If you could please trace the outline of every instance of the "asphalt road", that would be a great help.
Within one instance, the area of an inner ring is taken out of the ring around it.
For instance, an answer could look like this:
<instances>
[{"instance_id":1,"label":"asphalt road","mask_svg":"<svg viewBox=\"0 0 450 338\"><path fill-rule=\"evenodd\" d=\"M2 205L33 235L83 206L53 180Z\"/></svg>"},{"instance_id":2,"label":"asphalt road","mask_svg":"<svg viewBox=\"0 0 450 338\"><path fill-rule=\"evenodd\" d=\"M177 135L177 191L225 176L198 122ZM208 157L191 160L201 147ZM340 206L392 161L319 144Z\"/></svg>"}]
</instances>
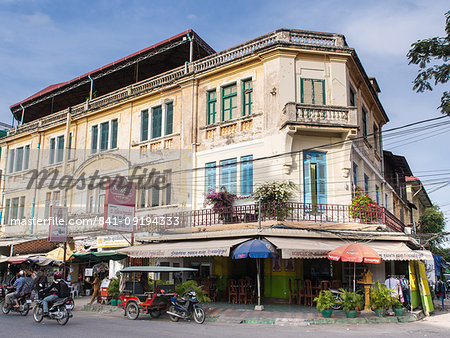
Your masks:
<instances>
[{"instance_id":1,"label":"asphalt road","mask_svg":"<svg viewBox=\"0 0 450 338\"><path fill-rule=\"evenodd\" d=\"M396 337L448 337L450 326L450 313L434 316L423 321L413 323L397 324L330 325L322 325L295 327L288 327L254 324L205 323L201 325L191 322L181 321L173 324L166 315L158 319L153 319L146 317L133 321L129 320L121 315L75 311L74 316L66 326L59 326L56 321L44 319L42 323L34 323L31 313L26 317L15 314L4 315L0 313L0 337L55 337L59 336L67 338L110 337L153 336L159 337L249 337L297 337L301 336L310 337Z\"/></svg>"}]
</instances>

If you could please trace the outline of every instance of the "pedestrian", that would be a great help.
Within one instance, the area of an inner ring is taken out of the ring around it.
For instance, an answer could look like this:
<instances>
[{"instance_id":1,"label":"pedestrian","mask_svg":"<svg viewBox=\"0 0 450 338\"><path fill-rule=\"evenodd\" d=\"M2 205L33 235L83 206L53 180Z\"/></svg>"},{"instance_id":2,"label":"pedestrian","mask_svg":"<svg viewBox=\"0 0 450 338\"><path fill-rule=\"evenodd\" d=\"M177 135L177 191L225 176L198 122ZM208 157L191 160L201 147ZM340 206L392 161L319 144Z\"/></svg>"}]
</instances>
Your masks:
<instances>
[{"instance_id":1,"label":"pedestrian","mask_svg":"<svg viewBox=\"0 0 450 338\"><path fill-rule=\"evenodd\" d=\"M441 310L445 310L445 306L444 301L446 297L446 284L440 279L436 282L435 291L436 295L439 300L441 300L442 304L441 305Z\"/></svg>"},{"instance_id":2,"label":"pedestrian","mask_svg":"<svg viewBox=\"0 0 450 338\"><path fill-rule=\"evenodd\" d=\"M89 303L90 306L97 298L99 293L100 285L100 281L99 277L97 273L94 273L94 281L89 283L92 285L93 291L92 297Z\"/></svg>"}]
</instances>

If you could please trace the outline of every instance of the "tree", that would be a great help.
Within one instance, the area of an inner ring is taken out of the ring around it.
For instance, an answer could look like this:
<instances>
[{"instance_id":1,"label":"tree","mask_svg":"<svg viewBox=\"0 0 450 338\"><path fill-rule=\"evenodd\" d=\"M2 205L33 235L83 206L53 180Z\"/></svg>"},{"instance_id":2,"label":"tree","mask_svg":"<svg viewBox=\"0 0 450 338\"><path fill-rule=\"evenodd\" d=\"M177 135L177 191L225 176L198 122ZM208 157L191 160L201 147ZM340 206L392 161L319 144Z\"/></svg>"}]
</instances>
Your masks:
<instances>
[{"instance_id":1,"label":"tree","mask_svg":"<svg viewBox=\"0 0 450 338\"><path fill-rule=\"evenodd\" d=\"M435 37L418 41L412 44L407 56L409 60L409 64L414 64L419 65L419 72L413 83L414 83L413 89L417 92L423 92L427 90L432 91L435 85L448 83L450 75L450 64L448 63L450 56L450 10L445 14L446 20L446 37ZM441 100L440 108L443 114L450 115L450 92L444 90ZM434 79L434 84L429 83Z\"/></svg>"},{"instance_id":2,"label":"tree","mask_svg":"<svg viewBox=\"0 0 450 338\"><path fill-rule=\"evenodd\" d=\"M435 234L428 241L432 250L436 248L437 244L438 244L445 238L443 233L445 228L445 218L443 213L437 205L433 205L432 207L426 209L420 217L420 225L418 229L420 233Z\"/></svg>"}]
</instances>

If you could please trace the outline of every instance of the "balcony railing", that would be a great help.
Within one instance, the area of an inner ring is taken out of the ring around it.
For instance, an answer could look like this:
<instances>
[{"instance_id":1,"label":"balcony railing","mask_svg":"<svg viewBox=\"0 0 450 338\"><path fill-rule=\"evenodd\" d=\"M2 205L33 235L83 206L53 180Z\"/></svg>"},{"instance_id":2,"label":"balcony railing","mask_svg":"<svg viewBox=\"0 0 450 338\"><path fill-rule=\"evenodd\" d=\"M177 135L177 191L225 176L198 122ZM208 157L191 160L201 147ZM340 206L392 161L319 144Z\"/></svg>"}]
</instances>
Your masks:
<instances>
[{"instance_id":1,"label":"balcony railing","mask_svg":"<svg viewBox=\"0 0 450 338\"><path fill-rule=\"evenodd\" d=\"M71 107L72 118L74 118L88 110L94 108L101 108L113 103L127 99L135 95L149 91L161 86L169 84L179 79L192 73L197 73L209 70L221 65L227 64L243 58L251 56L273 45L291 45L321 48L347 48L343 36L338 34L334 34L294 30L288 30L282 29L265 35L227 50L193 62L188 67L182 66L132 85L115 91L91 100L89 104L83 103ZM21 126L9 130L7 135L13 135L19 133L46 126L54 122L60 122L64 121L70 109L66 109L33 121L29 122Z\"/></svg>"},{"instance_id":2,"label":"balcony railing","mask_svg":"<svg viewBox=\"0 0 450 338\"><path fill-rule=\"evenodd\" d=\"M356 108L350 107L332 106L312 105L290 102L292 103L287 103L283 110L283 123L290 123L315 124L341 126L357 126L357 112Z\"/></svg>"},{"instance_id":3,"label":"balcony railing","mask_svg":"<svg viewBox=\"0 0 450 338\"><path fill-rule=\"evenodd\" d=\"M375 225L385 225L389 230L397 232L404 232L404 224L383 207L357 207L349 205L317 204L291 202L280 204L269 203L261 205L261 221L276 221L297 222L320 223L352 224ZM172 229L246 223L257 223L259 218L259 209L257 204L250 204L220 209L206 209L171 213L162 215L154 216L160 220L156 228L153 224L149 225L144 222L139 226L137 230L142 231L162 231Z\"/></svg>"}]
</instances>

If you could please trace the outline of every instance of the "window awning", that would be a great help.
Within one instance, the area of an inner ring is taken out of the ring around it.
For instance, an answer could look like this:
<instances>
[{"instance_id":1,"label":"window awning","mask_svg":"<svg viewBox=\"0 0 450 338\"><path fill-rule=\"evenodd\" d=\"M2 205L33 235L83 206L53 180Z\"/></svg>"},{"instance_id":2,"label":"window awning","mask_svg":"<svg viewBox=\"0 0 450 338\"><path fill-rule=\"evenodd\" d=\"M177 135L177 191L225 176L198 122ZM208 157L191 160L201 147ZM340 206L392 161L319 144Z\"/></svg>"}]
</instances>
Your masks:
<instances>
[{"instance_id":1,"label":"window awning","mask_svg":"<svg viewBox=\"0 0 450 338\"><path fill-rule=\"evenodd\" d=\"M133 258L154 258L187 257L210 256L230 256L230 248L251 238L242 238L236 239L226 239L202 241L183 241L173 242L155 243L129 247L117 250L117 252L124 253Z\"/></svg>"},{"instance_id":2,"label":"window awning","mask_svg":"<svg viewBox=\"0 0 450 338\"><path fill-rule=\"evenodd\" d=\"M284 259L295 258L306 258L310 259L317 258L326 258L328 252L336 248L344 243L343 241L330 239L299 238L265 237L282 251L281 257ZM428 260L433 259L431 252L424 250L411 250L404 242L384 241L371 241L373 242L364 243L375 250L382 259L386 261L401 260Z\"/></svg>"}]
</instances>

